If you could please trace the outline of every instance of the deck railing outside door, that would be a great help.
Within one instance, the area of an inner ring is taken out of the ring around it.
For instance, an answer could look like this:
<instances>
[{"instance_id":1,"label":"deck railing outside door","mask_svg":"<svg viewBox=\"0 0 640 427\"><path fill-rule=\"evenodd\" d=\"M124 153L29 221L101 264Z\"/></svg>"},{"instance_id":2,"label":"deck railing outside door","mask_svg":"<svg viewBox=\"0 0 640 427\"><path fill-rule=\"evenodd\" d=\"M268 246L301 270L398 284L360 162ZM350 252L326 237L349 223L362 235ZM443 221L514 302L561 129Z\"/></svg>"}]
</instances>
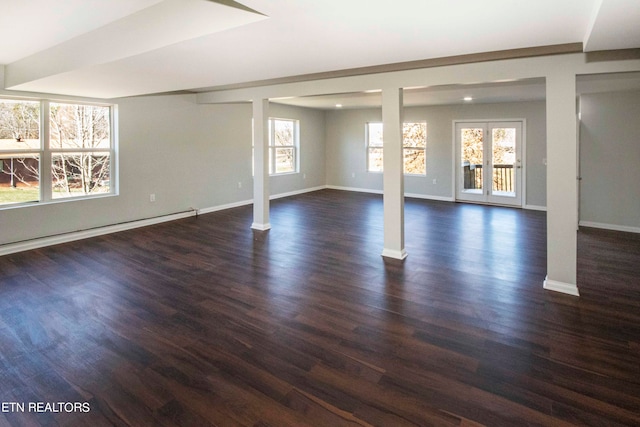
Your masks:
<instances>
[{"instance_id":1,"label":"deck railing outside door","mask_svg":"<svg viewBox=\"0 0 640 427\"><path fill-rule=\"evenodd\" d=\"M513 165L509 164L495 164L493 167L493 190L503 192L513 192L514 180L514 172ZM464 189L483 189L483 171L482 164L477 164L473 165L464 165Z\"/></svg>"}]
</instances>

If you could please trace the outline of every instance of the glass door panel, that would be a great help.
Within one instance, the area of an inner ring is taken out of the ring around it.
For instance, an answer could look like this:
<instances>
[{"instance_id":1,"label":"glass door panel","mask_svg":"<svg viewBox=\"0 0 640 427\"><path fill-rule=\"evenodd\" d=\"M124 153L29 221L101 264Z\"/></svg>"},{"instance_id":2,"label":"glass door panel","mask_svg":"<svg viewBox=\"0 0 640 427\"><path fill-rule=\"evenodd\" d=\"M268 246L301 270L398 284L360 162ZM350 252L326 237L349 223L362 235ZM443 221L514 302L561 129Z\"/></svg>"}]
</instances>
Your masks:
<instances>
[{"instance_id":1,"label":"glass door panel","mask_svg":"<svg viewBox=\"0 0 640 427\"><path fill-rule=\"evenodd\" d=\"M514 170L516 167L516 128L501 128L493 128L491 134L492 165L492 194L507 197L515 197L515 181Z\"/></svg>"},{"instance_id":2,"label":"glass door panel","mask_svg":"<svg viewBox=\"0 0 640 427\"><path fill-rule=\"evenodd\" d=\"M486 197L485 191L486 187L484 164L487 158L485 149L487 132L485 123L460 122L455 124L456 188L456 199L459 200L475 202L486 202Z\"/></svg>"},{"instance_id":3,"label":"glass door panel","mask_svg":"<svg viewBox=\"0 0 640 427\"><path fill-rule=\"evenodd\" d=\"M484 186L483 177L484 145L484 129L475 127L464 127L460 129L461 153L461 165L463 177L463 192L478 194L482 194Z\"/></svg>"},{"instance_id":4,"label":"glass door panel","mask_svg":"<svg viewBox=\"0 0 640 427\"><path fill-rule=\"evenodd\" d=\"M485 182L486 187L491 189L487 195L487 202L498 204L518 206L522 206L522 166L521 157L522 122L487 122L487 132L491 139L487 143L486 150L490 151L491 161L486 173L490 175Z\"/></svg>"}]
</instances>

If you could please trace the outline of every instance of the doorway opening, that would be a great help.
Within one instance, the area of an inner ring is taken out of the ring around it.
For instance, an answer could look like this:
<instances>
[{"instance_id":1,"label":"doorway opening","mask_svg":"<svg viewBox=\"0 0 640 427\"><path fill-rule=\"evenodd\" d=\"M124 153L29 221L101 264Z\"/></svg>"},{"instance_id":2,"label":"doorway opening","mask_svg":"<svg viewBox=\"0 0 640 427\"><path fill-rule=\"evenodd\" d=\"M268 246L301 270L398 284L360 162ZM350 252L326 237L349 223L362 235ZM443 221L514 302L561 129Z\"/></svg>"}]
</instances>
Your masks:
<instances>
[{"instance_id":1,"label":"doorway opening","mask_svg":"<svg viewBox=\"0 0 640 427\"><path fill-rule=\"evenodd\" d=\"M455 121L455 153L456 165L455 169L456 195L456 201L503 205L522 207L524 190L523 173L524 164L522 156L524 143L523 136L524 120L503 120L499 121Z\"/></svg>"}]
</instances>

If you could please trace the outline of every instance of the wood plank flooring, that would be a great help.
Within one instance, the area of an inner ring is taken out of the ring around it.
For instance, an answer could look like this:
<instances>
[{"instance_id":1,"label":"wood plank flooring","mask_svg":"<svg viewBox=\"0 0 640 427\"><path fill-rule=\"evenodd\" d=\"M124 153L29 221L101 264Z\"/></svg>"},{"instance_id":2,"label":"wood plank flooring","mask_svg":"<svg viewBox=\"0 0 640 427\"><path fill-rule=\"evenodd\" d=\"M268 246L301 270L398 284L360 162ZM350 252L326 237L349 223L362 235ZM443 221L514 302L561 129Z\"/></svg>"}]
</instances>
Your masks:
<instances>
[{"instance_id":1,"label":"wood plank flooring","mask_svg":"<svg viewBox=\"0 0 640 427\"><path fill-rule=\"evenodd\" d=\"M541 289L546 270L545 213L513 209L406 199L406 246L409 256L403 263L382 259L382 198L374 195L324 190L272 202L270 232L250 231L252 210L249 206L0 258L0 425L21 426L545 426L640 426L640 239L637 235L586 229L579 232L579 299ZM86 404L89 412L65 410L64 403ZM46 410L28 410L36 402L63 405Z\"/></svg>"}]
</instances>

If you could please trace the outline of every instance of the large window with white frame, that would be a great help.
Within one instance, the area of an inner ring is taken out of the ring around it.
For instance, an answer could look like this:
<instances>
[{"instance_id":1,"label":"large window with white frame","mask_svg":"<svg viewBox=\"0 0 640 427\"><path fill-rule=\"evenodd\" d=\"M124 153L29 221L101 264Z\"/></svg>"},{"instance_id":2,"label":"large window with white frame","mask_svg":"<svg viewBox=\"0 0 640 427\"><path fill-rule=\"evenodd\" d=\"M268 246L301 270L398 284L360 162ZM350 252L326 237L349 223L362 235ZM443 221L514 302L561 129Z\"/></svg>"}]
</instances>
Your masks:
<instances>
[{"instance_id":1,"label":"large window with white frame","mask_svg":"<svg viewBox=\"0 0 640 427\"><path fill-rule=\"evenodd\" d=\"M296 120L289 119L269 118L269 173L273 175L299 172L299 122Z\"/></svg>"},{"instance_id":2,"label":"large window with white frame","mask_svg":"<svg viewBox=\"0 0 640 427\"><path fill-rule=\"evenodd\" d=\"M403 152L404 174L409 175L426 175L426 155L427 133L427 123L423 121L421 122L407 122L403 123ZM383 125L379 122L370 122L366 124L367 168L368 172L383 172Z\"/></svg>"},{"instance_id":3,"label":"large window with white frame","mask_svg":"<svg viewBox=\"0 0 640 427\"><path fill-rule=\"evenodd\" d=\"M50 107L50 128L49 149L51 157L52 198L74 197L110 193L111 189L111 166L112 155L110 107L106 106L81 104L57 103L51 102Z\"/></svg>"},{"instance_id":4,"label":"large window with white frame","mask_svg":"<svg viewBox=\"0 0 640 427\"><path fill-rule=\"evenodd\" d=\"M87 197L114 193L113 176L115 153L113 134L113 106L70 102L52 102L45 100L0 99L0 207L10 206L33 202L47 202L58 199Z\"/></svg>"}]
</instances>

